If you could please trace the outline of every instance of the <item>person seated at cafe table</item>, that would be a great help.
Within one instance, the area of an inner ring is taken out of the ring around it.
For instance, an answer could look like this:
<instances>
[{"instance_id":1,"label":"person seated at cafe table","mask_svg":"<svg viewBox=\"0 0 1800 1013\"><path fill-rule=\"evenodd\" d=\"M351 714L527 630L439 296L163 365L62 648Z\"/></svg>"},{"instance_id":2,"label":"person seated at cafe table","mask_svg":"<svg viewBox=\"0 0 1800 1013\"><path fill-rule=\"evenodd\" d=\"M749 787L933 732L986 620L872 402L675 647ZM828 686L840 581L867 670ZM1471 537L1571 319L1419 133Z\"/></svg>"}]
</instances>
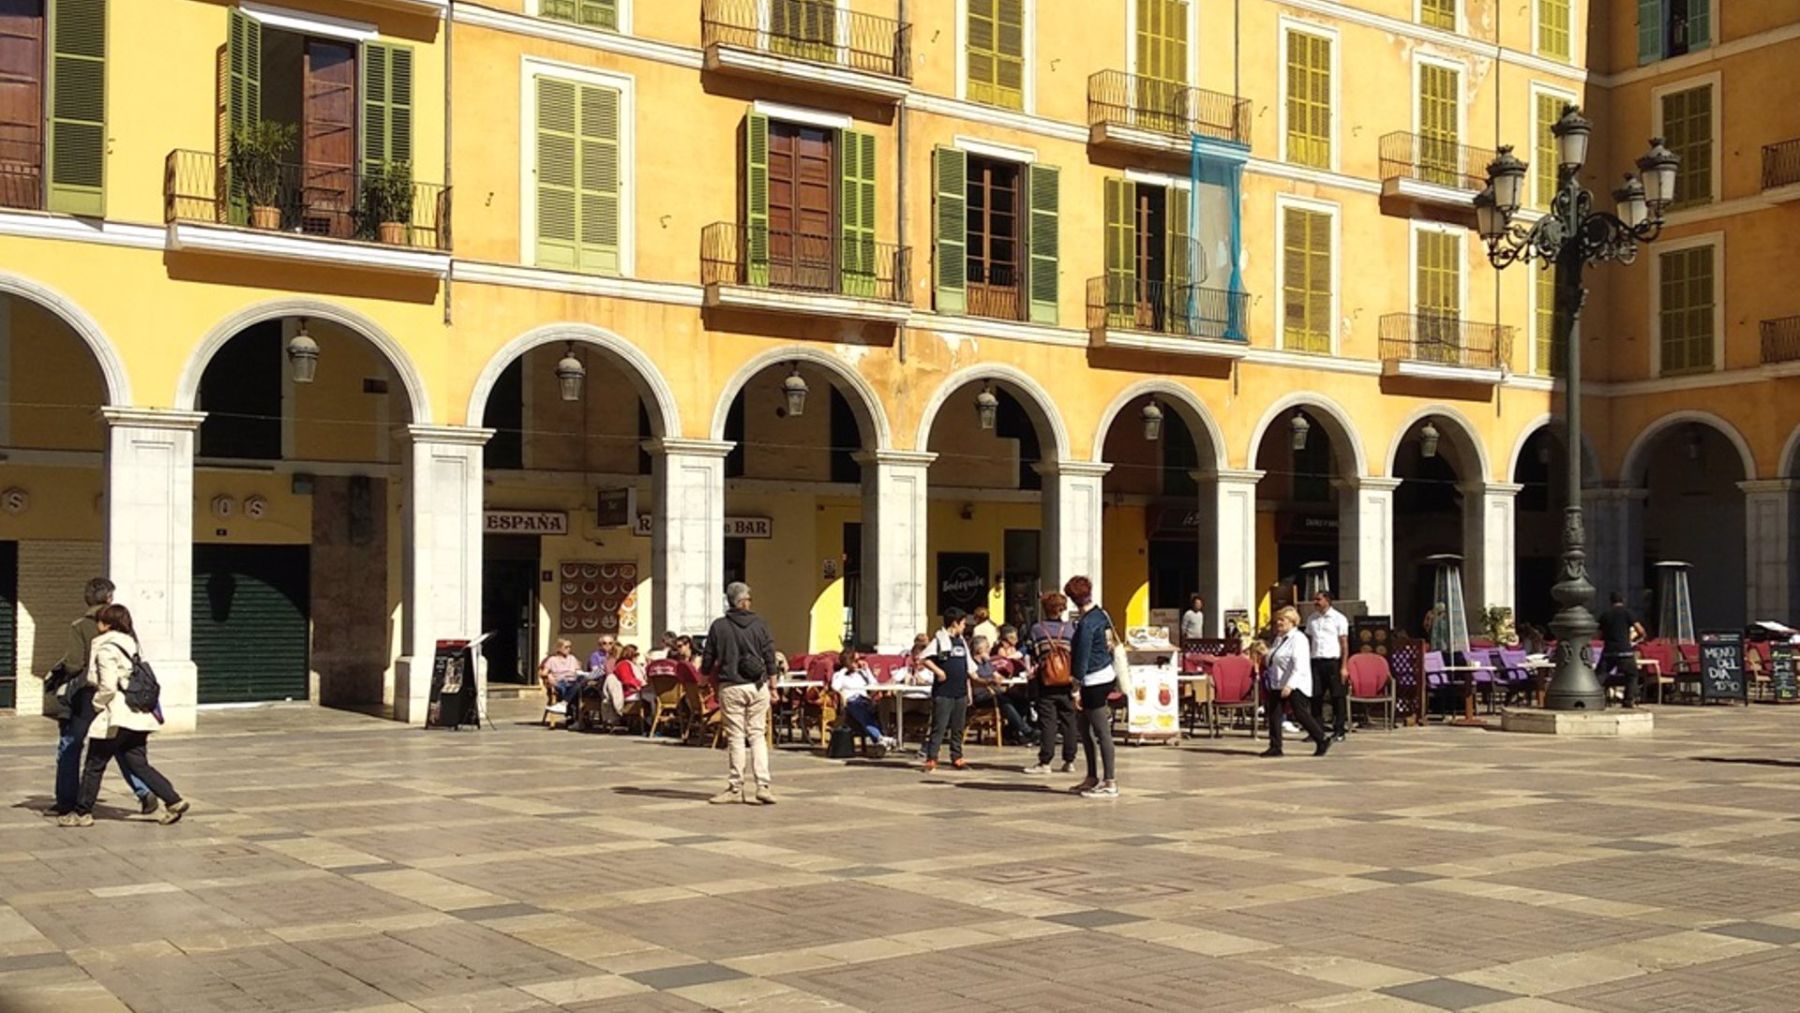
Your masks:
<instances>
[{"instance_id":1,"label":"person seated at cafe table","mask_svg":"<svg viewBox=\"0 0 1800 1013\"><path fill-rule=\"evenodd\" d=\"M542 660L538 669L539 680L546 693L546 703L553 705L565 699L565 691L581 672L581 665L574 655L571 640L560 638L555 641L552 652Z\"/></svg>"},{"instance_id":2,"label":"person seated at cafe table","mask_svg":"<svg viewBox=\"0 0 1800 1013\"><path fill-rule=\"evenodd\" d=\"M1029 677L1031 669L1031 658L1022 648L1019 627L1009 624L1000 627L999 640L993 651L996 660L1011 662L1015 675ZM1025 726L1030 730L1031 742L1036 743L1040 735L1035 710L1034 696L1031 684L1027 681L1007 688L1005 695L1019 711Z\"/></svg>"},{"instance_id":3,"label":"person seated at cafe table","mask_svg":"<svg viewBox=\"0 0 1800 1013\"><path fill-rule=\"evenodd\" d=\"M976 636L971 643L972 661L971 680L973 684L972 708L998 707L1007 734L1017 742L1035 744L1035 733L1024 721L1009 694L1010 687L1006 685L1007 675L1015 669L1012 663L997 666L988 639ZM1022 663L1017 670L1023 673Z\"/></svg>"},{"instance_id":4,"label":"person seated at cafe table","mask_svg":"<svg viewBox=\"0 0 1800 1013\"><path fill-rule=\"evenodd\" d=\"M608 724L622 724L631 711L633 702L640 701L646 692L644 668L639 659L639 651L636 645L626 645L618 649L618 657L603 677L603 689L606 701L606 711L603 716Z\"/></svg>"},{"instance_id":5,"label":"person seated at cafe table","mask_svg":"<svg viewBox=\"0 0 1800 1013\"><path fill-rule=\"evenodd\" d=\"M863 731L869 742L872 756L878 759L897 745L893 739L883 734L878 717L876 704L870 695L870 690L878 681L872 669L855 647L841 651L838 668L831 678L831 688L842 700L846 717L855 727Z\"/></svg>"}]
</instances>

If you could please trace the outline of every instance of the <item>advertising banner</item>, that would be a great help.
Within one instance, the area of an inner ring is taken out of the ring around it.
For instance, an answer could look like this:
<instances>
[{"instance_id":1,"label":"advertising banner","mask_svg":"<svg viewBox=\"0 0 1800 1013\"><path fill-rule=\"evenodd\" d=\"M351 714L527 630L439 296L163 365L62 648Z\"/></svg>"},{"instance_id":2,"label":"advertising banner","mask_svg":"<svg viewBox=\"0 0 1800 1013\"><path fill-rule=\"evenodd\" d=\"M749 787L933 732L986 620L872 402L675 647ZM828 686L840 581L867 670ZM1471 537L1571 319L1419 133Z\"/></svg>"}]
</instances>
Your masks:
<instances>
[{"instance_id":1,"label":"advertising banner","mask_svg":"<svg viewBox=\"0 0 1800 1013\"><path fill-rule=\"evenodd\" d=\"M1179 735L1179 692L1176 666L1133 665L1130 677L1131 689L1127 700L1128 736L1135 740L1173 738Z\"/></svg>"}]
</instances>

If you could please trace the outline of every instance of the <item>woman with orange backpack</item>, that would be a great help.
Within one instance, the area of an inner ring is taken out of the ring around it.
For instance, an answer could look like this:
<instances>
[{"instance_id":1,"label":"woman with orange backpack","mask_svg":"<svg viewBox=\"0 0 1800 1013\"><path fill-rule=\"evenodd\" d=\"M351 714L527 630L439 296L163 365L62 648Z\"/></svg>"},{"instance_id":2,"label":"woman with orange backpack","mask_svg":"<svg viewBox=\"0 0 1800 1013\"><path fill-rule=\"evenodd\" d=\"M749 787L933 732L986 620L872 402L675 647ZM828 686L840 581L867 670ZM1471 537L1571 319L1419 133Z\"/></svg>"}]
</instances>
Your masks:
<instances>
[{"instance_id":1,"label":"woman with orange backpack","mask_svg":"<svg viewBox=\"0 0 1800 1013\"><path fill-rule=\"evenodd\" d=\"M1076 626L1064 619L1068 603L1065 594L1052 590L1040 596L1040 620L1026 631L1032 665L1029 683L1035 704L1040 734L1038 764L1023 769L1025 774L1044 775L1053 772L1068 773L1073 771L1078 741L1070 647ZM1053 769L1051 763L1056 753L1060 729L1062 763Z\"/></svg>"}]
</instances>

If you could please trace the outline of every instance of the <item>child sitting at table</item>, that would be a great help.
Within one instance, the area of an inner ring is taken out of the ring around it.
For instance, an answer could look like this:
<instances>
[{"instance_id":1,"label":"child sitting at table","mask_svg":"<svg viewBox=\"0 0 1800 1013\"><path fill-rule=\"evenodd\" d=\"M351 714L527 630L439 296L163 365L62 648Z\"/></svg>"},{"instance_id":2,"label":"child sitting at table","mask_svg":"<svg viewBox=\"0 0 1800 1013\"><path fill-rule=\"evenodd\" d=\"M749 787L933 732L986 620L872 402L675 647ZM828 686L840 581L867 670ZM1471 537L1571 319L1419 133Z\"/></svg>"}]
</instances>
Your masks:
<instances>
[{"instance_id":1,"label":"child sitting at table","mask_svg":"<svg viewBox=\"0 0 1800 1013\"><path fill-rule=\"evenodd\" d=\"M869 694L869 689L878 683L874 672L856 648L847 648L840 654L839 667L831 678L831 688L842 700L846 717L856 727L862 730L870 743L872 757L880 759L889 748L895 747L895 741L882 733L875 703Z\"/></svg>"}]
</instances>

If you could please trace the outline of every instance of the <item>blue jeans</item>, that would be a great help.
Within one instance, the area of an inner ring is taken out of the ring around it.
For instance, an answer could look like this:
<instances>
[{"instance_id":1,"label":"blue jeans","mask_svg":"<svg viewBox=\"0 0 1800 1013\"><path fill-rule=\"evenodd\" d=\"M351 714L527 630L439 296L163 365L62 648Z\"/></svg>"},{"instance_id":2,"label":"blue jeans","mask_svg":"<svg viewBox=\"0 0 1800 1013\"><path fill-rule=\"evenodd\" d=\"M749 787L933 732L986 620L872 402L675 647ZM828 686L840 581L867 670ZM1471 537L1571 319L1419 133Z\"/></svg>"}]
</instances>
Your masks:
<instances>
[{"instance_id":1,"label":"blue jeans","mask_svg":"<svg viewBox=\"0 0 1800 1013\"><path fill-rule=\"evenodd\" d=\"M884 739L874 702L867 697L860 697L846 701L845 710L852 721L863 730L864 735L871 741L878 743Z\"/></svg>"},{"instance_id":2,"label":"blue jeans","mask_svg":"<svg viewBox=\"0 0 1800 1013\"><path fill-rule=\"evenodd\" d=\"M60 811L72 811L77 803L82 773L82 756L90 726L96 715L92 702L95 691L90 687L77 691L71 699L71 718L60 722L55 787L55 808ZM136 796L141 800L150 792L148 786L129 771L121 759L119 770Z\"/></svg>"}]
</instances>

